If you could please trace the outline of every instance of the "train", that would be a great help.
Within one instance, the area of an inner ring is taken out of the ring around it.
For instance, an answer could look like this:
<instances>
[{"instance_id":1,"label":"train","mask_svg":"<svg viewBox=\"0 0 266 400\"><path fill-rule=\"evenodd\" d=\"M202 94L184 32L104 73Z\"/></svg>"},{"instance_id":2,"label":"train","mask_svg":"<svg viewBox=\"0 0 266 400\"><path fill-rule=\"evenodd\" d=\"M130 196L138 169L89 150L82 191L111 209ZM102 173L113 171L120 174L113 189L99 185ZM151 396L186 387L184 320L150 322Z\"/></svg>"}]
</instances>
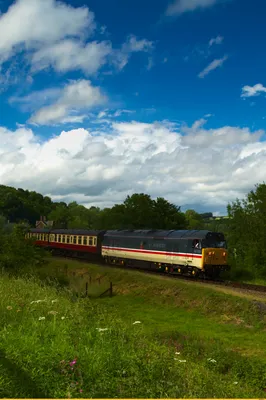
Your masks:
<instances>
[{"instance_id":1,"label":"train","mask_svg":"<svg viewBox=\"0 0 266 400\"><path fill-rule=\"evenodd\" d=\"M44 229L32 228L26 234L25 239L32 240L34 244L47 250L56 255L76 257L94 261L100 261L110 265L118 265L125 268L138 268L147 270L158 271L174 275L188 275L194 277L219 278L221 272L231 270L228 261L228 253L226 241L223 233L204 230L108 230L64 229Z\"/></svg>"}]
</instances>

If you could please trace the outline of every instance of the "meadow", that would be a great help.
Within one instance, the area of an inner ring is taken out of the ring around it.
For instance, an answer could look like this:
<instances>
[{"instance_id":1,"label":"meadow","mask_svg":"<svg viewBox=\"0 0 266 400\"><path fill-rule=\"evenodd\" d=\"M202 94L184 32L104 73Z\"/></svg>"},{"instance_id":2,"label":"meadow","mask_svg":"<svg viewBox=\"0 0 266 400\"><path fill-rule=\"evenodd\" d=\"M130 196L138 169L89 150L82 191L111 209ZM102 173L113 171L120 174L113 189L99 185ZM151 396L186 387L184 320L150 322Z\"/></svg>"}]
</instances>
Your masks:
<instances>
[{"instance_id":1,"label":"meadow","mask_svg":"<svg viewBox=\"0 0 266 400\"><path fill-rule=\"evenodd\" d=\"M3 274L0 278L0 354L0 397L43 398L192 398L260 398L265 397L266 383L266 298L259 298L255 300L244 294L227 293L197 284L169 279L137 272L71 261L67 261L68 275L62 272L66 266L66 261L58 259L49 259L46 265L18 276ZM89 275L94 281L101 276L101 283L89 286L88 297L84 297L84 288ZM113 281L113 296L98 297L108 286Z\"/></svg>"}]
</instances>

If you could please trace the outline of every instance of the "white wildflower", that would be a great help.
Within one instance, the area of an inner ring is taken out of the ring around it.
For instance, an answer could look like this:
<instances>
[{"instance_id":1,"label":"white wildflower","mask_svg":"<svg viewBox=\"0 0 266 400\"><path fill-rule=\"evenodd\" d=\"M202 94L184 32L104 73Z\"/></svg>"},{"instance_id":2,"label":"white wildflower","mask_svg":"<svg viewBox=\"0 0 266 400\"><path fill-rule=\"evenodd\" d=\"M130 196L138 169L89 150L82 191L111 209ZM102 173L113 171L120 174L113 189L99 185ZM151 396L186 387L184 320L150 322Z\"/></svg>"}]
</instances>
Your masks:
<instances>
[{"instance_id":1,"label":"white wildflower","mask_svg":"<svg viewBox=\"0 0 266 400\"><path fill-rule=\"evenodd\" d=\"M142 322L139 321L135 321L133 324L133 325L136 324L140 324Z\"/></svg>"},{"instance_id":2,"label":"white wildflower","mask_svg":"<svg viewBox=\"0 0 266 400\"><path fill-rule=\"evenodd\" d=\"M235 385L236 385L239 383L237 382L232 383Z\"/></svg>"},{"instance_id":3,"label":"white wildflower","mask_svg":"<svg viewBox=\"0 0 266 400\"><path fill-rule=\"evenodd\" d=\"M44 320L45 320L45 317L39 317L39 321Z\"/></svg>"},{"instance_id":4,"label":"white wildflower","mask_svg":"<svg viewBox=\"0 0 266 400\"><path fill-rule=\"evenodd\" d=\"M61 320L64 320L66 318L63 316L62 315Z\"/></svg>"},{"instance_id":5,"label":"white wildflower","mask_svg":"<svg viewBox=\"0 0 266 400\"><path fill-rule=\"evenodd\" d=\"M216 363L217 361L213 359L210 358L207 360L213 363Z\"/></svg>"},{"instance_id":6,"label":"white wildflower","mask_svg":"<svg viewBox=\"0 0 266 400\"><path fill-rule=\"evenodd\" d=\"M32 301L30 304L38 303L47 301L45 300L35 300L37 301Z\"/></svg>"},{"instance_id":7,"label":"white wildflower","mask_svg":"<svg viewBox=\"0 0 266 400\"><path fill-rule=\"evenodd\" d=\"M176 355L180 355L180 352L175 352Z\"/></svg>"},{"instance_id":8,"label":"white wildflower","mask_svg":"<svg viewBox=\"0 0 266 400\"><path fill-rule=\"evenodd\" d=\"M109 329L107 328L95 328L100 332L106 331Z\"/></svg>"},{"instance_id":9,"label":"white wildflower","mask_svg":"<svg viewBox=\"0 0 266 400\"><path fill-rule=\"evenodd\" d=\"M174 359L174 360L182 363L186 362L186 360L182 360L175 358Z\"/></svg>"}]
</instances>

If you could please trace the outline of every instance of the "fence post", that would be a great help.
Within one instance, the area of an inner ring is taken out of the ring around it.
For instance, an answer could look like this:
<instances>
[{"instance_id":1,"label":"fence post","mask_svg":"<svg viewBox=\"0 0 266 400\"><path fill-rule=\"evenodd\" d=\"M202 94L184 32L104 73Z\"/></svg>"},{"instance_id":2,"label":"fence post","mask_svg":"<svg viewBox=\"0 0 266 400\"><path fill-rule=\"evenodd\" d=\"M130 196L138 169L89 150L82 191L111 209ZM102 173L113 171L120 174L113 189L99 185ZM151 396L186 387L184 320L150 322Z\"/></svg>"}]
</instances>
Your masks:
<instances>
[{"instance_id":1,"label":"fence post","mask_svg":"<svg viewBox=\"0 0 266 400\"><path fill-rule=\"evenodd\" d=\"M113 291L113 286L111 281L110 283L110 297L112 297Z\"/></svg>"},{"instance_id":2,"label":"fence post","mask_svg":"<svg viewBox=\"0 0 266 400\"><path fill-rule=\"evenodd\" d=\"M88 282L86 282L86 298L88 294Z\"/></svg>"}]
</instances>

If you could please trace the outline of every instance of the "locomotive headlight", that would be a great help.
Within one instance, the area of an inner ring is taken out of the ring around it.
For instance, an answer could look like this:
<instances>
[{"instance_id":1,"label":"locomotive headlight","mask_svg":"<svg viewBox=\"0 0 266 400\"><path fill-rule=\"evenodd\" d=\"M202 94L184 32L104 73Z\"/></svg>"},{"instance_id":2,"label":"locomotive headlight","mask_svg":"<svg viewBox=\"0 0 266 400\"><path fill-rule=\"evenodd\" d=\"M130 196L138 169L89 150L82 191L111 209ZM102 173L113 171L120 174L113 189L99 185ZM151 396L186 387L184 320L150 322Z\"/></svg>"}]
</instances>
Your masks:
<instances>
[{"instance_id":1,"label":"locomotive headlight","mask_svg":"<svg viewBox=\"0 0 266 400\"><path fill-rule=\"evenodd\" d=\"M224 258L226 256L226 252L224 252L223 254Z\"/></svg>"}]
</instances>

